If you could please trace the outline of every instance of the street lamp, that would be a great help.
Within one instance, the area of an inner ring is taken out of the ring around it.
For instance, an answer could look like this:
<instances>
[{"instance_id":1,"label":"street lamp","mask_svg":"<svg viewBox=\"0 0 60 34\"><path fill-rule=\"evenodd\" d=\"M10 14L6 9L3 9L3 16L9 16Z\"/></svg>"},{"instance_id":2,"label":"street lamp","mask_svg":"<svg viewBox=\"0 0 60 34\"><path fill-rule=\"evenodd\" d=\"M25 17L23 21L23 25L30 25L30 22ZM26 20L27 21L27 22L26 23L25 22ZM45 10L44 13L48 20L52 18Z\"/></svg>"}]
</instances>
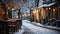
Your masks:
<instances>
[{"instance_id":1,"label":"street lamp","mask_svg":"<svg viewBox=\"0 0 60 34\"><path fill-rule=\"evenodd\" d=\"M11 9L14 10L14 8Z\"/></svg>"}]
</instances>

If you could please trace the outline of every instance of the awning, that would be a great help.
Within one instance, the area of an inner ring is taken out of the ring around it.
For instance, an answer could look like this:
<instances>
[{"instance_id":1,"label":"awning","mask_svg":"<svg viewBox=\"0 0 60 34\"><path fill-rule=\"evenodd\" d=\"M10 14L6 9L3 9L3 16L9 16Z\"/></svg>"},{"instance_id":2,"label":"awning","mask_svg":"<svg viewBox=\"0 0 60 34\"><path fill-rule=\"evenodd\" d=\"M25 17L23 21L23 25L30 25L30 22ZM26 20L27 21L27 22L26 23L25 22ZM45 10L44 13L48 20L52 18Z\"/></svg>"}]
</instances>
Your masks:
<instances>
[{"instance_id":1,"label":"awning","mask_svg":"<svg viewBox=\"0 0 60 34\"><path fill-rule=\"evenodd\" d=\"M49 4L44 4L38 7L48 7L53 5L57 3L51 3Z\"/></svg>"}]
</instances>

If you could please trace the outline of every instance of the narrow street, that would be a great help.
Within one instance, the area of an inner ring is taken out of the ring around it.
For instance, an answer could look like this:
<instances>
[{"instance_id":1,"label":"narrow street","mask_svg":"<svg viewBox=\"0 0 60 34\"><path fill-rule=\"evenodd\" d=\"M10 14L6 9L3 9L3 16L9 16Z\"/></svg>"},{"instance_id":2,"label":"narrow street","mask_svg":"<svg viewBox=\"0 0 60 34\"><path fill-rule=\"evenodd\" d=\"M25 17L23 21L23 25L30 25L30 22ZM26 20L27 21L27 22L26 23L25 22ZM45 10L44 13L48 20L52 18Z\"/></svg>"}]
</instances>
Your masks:
<instances>
[{"instance_id":1,"label":"narrow street","mask_svg":"<svg viewBox=\"0 0 60 34\"><path fill-rule=\"evenodd\" d=\"M22 23L22 30L26 31L22 33L25 34L60 34L60 31L52 30L53 29L48 29L36 26L30 23L26 20L23 20ZM20 34L19 32L18 34Z\"/></svg>"},{"instance_id":2,"label":"narrow street","mask_svg":"<svg viewBox=\"0 0 60 34\"><path fill-rule=\"evenodd\" d=\"M60 34L60 0L0 0L0 34Z\"/></svg>"}]
</instances>

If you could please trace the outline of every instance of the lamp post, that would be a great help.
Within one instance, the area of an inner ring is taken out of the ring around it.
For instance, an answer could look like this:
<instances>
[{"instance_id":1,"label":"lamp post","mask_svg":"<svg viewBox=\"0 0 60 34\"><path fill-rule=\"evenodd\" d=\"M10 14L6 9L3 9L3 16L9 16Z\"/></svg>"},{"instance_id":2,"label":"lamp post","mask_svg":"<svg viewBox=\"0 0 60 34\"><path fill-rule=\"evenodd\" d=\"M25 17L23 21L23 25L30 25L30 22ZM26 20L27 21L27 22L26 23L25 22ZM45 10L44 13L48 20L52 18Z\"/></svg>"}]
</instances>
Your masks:
<instances>
[{"instance_id":1,"label":"lamp post","mask_svg":"<svg viewBox=\"0 0 60 34\"><path fill-rule=\"evenodd\" d=\"M32 9L31 8L33 7L30 7L30 23L31 21L31 15Z\"/></svg>"}]
</instances>

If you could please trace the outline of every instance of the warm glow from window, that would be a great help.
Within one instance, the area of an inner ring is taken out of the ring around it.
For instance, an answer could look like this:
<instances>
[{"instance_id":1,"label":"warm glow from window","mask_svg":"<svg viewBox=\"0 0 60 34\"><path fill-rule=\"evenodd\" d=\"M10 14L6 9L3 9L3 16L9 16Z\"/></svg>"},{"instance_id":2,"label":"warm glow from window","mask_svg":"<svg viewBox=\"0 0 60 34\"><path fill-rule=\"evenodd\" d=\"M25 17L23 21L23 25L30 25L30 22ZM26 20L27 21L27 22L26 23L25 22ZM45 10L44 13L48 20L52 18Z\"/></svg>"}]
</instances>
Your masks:
<instances>
[{"instance_id":1,"label":"warm glow from window","mask_svg":"<svg viewBox=\"0 0 60 34\"><path fill-rule=\"evenodd\" d=\"M18 16L15 17L18 18Z\"/></svg>"},{"instance_id":2,"label":"warm glow from window","mask_svg":"<svg viewBox=\"0 0 60 34\"><path fill-rule=\"evenodd\" d=\"M27 16L25 13L24 16Z\"/></svg>"},{"instance_id":3,"label":"warm glow from window","mask_svg":"<svg viewBox=\"0 0 60 34\"><path fill-rule=\"evenodd\" d=\"M39 19L38 10L34 10L33 12L34 18L35 19Z\"/></svg>"},{"instance_id":4,"label":"warm glow from window","mask_svg":"<svg viewBox=\"0 0 60 34\"><path fill-rule=\"evenodd\" d=\"M50 7L49 9L51 9Z\"/></svg>"},{"instance_id":5,"label":"warm glow from window","mask_svg":"<svg viewBox=\"0 0 60 34\"><path fill-rule=\"evenodd\" d=\"M18 11L17 9L16 13L20 12Z\"/></svg>"},{"instance_id":6,"label":"warm glow from window","mask_svg":"<svg viewBox=\"0 0 60 34\"><path fill-rule=\"evenodd\" d=\"M5 14L5 12L2 12L2 14Z\"/></svg>"},{"instance_id":7,"label":"warm glow from window","mask_svg":"<svg viewBox=\"0 0 60 34\"><path fill-rule=\"evenodd\" d=\"M52 10L55 11L55 9Z\"/></svg>"},{"instance_id":8,"label":"warm glow from window","mask_svg":"<svg viewBox=\"0 0 60 34\"><path fill-rule=\"evenodd\" d=\"M55 14L55 9L53 9L53 14Z\"/></svg>"},{"instance_id":9,"label":"warm glow from window","mask_svg":"<svg viewBox=\"0 0 60 34\"><path fill-rule=\"evenodd\" d=\"M11 9L14 10L14 8Z\"/></svg>"},{"instance_id":10,"label":"warm glow from window","mask_svg":"<svg viewBox=\"0 0 60 34\"><path fill-rule=\"evenodd\" d=\"M25 16L23 15L22 15L23 17Z\"/></svg>"},{"instance_id":11,"label":"warm glow from window","mask_svg":"<svg viewBox=\"0 0 60 34\"><path fill-rule=\"evenodd\" d=\"M45 9L48 10L48 8Z\"/></svg>"},{"instance_id":12,"label":"warm glow from window","mask_svg":"<svg viewBox=\"0 0 60 34\"><path fill-rule=\"evenodd\" d=\"M30 16L30 14L27 15Z\"/></svg>"}]
</instances>

